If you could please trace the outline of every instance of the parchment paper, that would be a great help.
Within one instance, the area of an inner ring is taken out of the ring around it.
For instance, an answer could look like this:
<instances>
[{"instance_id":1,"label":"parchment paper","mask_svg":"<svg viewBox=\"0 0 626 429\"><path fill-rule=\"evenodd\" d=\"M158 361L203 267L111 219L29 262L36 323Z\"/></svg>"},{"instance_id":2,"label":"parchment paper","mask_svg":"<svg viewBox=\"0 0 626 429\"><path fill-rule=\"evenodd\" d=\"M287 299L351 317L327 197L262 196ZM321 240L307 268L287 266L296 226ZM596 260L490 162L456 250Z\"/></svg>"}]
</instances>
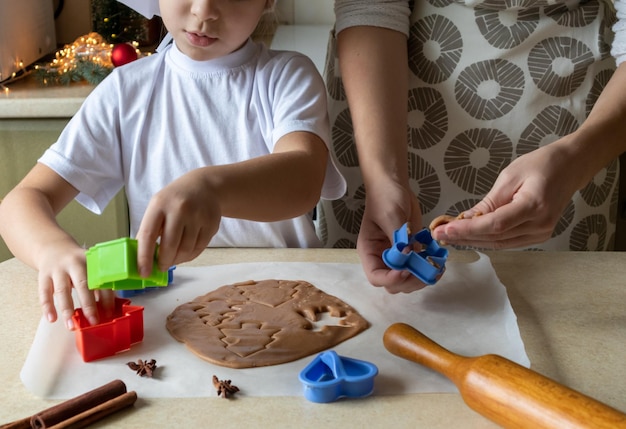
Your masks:
<instances>
[{"instance_id":1,"label":"parchment paper","mask_svg":"<svg viewBox=\"0 0 626 429\"><path fill-rule=\"evenodd\" d=\"M171 337L165 328L165 319L175 307L220 286L246 280L277 279L305 280L328 293L339 297L359 311L372 325L368 330L334 348L339 355L370 361L379 367L379 374L376 379L374 394L379 395L425 392L456 392L455 386L444 377L415 363L401 359L389 353L382 344L383 332L394 322L408 323L453 352L467 356L491 353L499 354L525 366L530 364L521 339L516 319L505 290L496 275L487 256L480 253L480 259L471 263L448 262L446 273L437 284L410 294L388 294L384 289L371 286L366 279L359 264L309 263L249 263L200 267L180 267L175 270L173 284L162 290L157 290L132 298L133 304L144 306L144 340L127 351L105 359L84 363L75 346L73 333L66 330L62 323L51 324L42 319L21 373L23 384L36 395L47 398L68 399L118 378L122 380L141 397L207 397L217 395L210 378L215 374L219 379L229 379L241 389L240 395L255 396L289 396L302 395L302 387L297 375L316 355L278 366L246 369L231 369L211 364L200 359ZM153 378L140 377L125 364L139 359L156 359L158 367Z\"/></svg>"}]
</instances>

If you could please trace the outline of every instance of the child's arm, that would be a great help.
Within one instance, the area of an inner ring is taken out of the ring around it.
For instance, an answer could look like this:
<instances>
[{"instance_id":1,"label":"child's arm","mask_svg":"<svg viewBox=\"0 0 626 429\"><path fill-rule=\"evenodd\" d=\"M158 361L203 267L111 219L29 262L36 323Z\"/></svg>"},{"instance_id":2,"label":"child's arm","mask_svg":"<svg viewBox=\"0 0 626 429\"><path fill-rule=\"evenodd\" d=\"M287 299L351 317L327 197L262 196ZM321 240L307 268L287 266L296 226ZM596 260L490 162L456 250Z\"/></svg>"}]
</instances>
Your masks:
<instances>
[{"instance_id":1,"label":"child's arm","mask_svg":"<svg viewBox=\"0 0 626 429\"><path fill-rule=\"evenodd\" d=\"M85 315L91 323L97 323L98 317L94 295L87 289L85 250L79 246L73 238L57 224L55 217L78 193L76 189L49 168L41 164L37 164L23 180L6 196L0 205L0 233L11 251L16 257L38 271L39 300L45 317L51 322L57 319L55 300L59 312L69 329L74 308L72 297L72 286L76 289ZM112 301L112 295L104 293L99 298L103 301Z\"/></svg>"},{"instance_id":2,"label":"child's arm","mask_svg":"<svg viewBox=\"0 0 626 429\"><path fill-rule=\"evenodd\" d=\"M328 152L324 142L316 135L306 132L295 132L283 136L276 144L272 154L228 165L212 166L194 170L177 179L158 193L151 199L137 234L139 245L138 264L142 273L151 273L154 242L161 236L158 260L159 267L163 272L173 265L194 259L202 252L218 229L221 216L266 222L277 221L295 217L311 211L319 200L326 169Z\"/></svg>"}]
</instances>

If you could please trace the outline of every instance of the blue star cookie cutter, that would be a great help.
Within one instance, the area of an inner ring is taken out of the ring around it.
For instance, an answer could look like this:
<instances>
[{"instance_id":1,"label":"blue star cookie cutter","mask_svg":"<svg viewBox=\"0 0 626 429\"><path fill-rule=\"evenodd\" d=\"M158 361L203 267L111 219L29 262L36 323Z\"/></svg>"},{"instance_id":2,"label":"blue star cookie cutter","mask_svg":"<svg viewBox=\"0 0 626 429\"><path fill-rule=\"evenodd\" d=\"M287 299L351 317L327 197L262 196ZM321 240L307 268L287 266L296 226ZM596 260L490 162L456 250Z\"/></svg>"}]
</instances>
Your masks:
<instances>
[{"instance_id":1,"label":"blue star cookie cutter","mask_svg":"<svg viewBox=\"0 0 626 429\"><path fill-rule=\"evenodd\" d=\"M406 223L394 232L394 241L391 248L385 250L382 256L383 260L388 267L395 270L408 270L425 284L431 285L436 283L445 270L445 265L448 255L448 250L440 246L432 237L428 228L425 228L414 235L410 233L408 223Z\"/></svg>"}]
</instances>

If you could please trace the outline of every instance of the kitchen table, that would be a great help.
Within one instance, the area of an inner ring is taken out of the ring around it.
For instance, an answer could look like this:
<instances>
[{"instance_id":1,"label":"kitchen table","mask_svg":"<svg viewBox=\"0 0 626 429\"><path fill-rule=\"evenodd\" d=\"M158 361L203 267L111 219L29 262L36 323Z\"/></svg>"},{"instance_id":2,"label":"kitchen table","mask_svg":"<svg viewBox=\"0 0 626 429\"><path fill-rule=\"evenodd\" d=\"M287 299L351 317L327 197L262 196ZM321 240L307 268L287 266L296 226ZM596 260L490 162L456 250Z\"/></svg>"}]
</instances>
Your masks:
<instances>
[{"instance_id":1,"label":"kitchen table","mask_svg":"<svg viewBox=\"0 0 626 429\"><path fill-rule=\"evenodd\" d=\"M568 386L622 411L626 411L626 252L537 252L493 251L486 252L507 292L518 319L521 334L533 369ZM308 402L304 397L237 397L233 401L218 398L152 399L139 398L135 406L108 417L92 427L129 428L191 427L224 428L268 427L311 428L325 427L458 428L488 428L497 426L468 408L458 394L441 393L369 397L356 400L341 400L326 405ZM19 374L40 321L35 271L15 259L0 263L0 342L2 346L0 360L0 424L31 415L58 402L39 398L30 393L21 382ZM359 263L356 251L347 249L207 249L199 258L184 265L197 266L242 262L282 261ZM473 251L451 251L450 260L470 261L477 257Z\"/></svg>"}]
</instances>

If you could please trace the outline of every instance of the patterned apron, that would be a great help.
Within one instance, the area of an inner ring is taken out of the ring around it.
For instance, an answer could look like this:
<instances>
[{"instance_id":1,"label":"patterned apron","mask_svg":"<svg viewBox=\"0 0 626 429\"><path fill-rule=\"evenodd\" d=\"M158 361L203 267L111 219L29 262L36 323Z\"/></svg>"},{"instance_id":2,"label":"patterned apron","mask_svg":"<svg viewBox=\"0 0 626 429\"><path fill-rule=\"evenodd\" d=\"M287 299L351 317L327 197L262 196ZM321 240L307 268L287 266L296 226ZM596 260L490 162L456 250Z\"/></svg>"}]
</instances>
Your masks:
<instances>
[{"instance_id":1,"label":"patterned apron","mask_svg":"<svg viewBox=\"0 0 626 429\"><path fill-rule=\"evenodd\" d=\"M498 175L513 159L570 133L582 124L615 69L615 62L609 52L613 35L611 28L616 19L612 3L602 0L570 2L539 0L488 0L481 2L456 3L451 0L423 0L416 3L412 13L408 49L410 74L408 103L409 121L407 132L411 185L420 202L425 226L440 214L455 215L470 208L486 195ZM333 143L333 156L349 184L347 193L341 200L320 202L319 208L319 234L327 247L355 247L364 207L365 195L353 136L351 118L337 65L335 36L331 34L325 72L326 76ZM535 250L609 250L613 248L617 210L618 161L615 160L597 174L589 184L574 195L549 240L531 248Z\"/></svg>"}]
</instances>

